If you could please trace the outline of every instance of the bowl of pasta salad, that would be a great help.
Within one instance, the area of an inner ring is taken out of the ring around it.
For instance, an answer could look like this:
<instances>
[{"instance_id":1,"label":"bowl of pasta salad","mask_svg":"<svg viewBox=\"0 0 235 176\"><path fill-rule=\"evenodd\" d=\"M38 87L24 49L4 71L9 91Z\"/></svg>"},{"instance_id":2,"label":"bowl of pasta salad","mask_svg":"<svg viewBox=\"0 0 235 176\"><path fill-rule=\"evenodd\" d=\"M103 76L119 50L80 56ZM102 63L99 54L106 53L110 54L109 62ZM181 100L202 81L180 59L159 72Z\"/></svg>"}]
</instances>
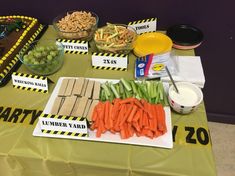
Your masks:
<instances>
[{"instance_id":1,"label":"bowl of pasta salad","mask_svg":"<svg viewBox=\"0 0 235 176\"><path fill-rule=\"evenodd\" d=\"M96 30L94 35L94 39L97 49L101 52L113 53L120 54L127 54L133 49L135 40L136 40L137 34L134 28L131 27L124 24L113 24L107 23L107 25Z\"/></svg>"}]
</instances>

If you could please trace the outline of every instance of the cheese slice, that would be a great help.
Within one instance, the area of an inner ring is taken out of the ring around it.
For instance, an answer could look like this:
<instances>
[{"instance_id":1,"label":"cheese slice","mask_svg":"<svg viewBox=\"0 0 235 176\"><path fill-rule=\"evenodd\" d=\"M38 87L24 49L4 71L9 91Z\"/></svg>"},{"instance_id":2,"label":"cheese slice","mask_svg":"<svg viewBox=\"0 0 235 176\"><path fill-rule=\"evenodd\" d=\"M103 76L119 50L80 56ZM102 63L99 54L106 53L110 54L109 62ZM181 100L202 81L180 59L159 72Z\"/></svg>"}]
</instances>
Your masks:
<instances>
[{"instance_id":1,"label":"cheese slice","mask_svg":"<svg viewBox=\"0 0 235 176\"><path fill-rule=\"evenodd\" d=\"M81 78L76 79L72 93L74 95L80 96L82 92L82 88L83 88L85 82L85 78L83 77L79 77Z\"/></svg>"},{"instance_id":2,"label":"cheese slice","mask_svg":"<svg viewBox=\"0 0 235 176\"><path fill-rule=\"evenodd\" d=\"M66 90L64 94L64 96L71 96L72 94L73 87L75 82L75 79L69 79L68 84Z\"/></svg>"},{"instance_id":3,"label":"cheese slice","mask_svg":"<svg viewBox=\"0 0 235 176\"><path fill-rule=\"evenodd\" d=\"M94 82L96 81L90 80L89 79L88 84L85 92L85 96L89 98L91 98L94 85Z\"/></svg>"},{"instance_id":4,"label":"cheese slice","mask_svg":"<svg viewBox=\"0 0 235 176\"><path fill-rule=\"evenodd\" d=\"M64 98L61 97L56 97L52 106L52 108L50 114L56 114L54 115L58 114L58 112L60 108L62 103L62 99Z\"/></svg>"},{"instance_id":5,"label":"cheese slice","mask_svg":"<svg viewBox=\"0 0 235 176\"><path fill-rule=\"evenodd\" d=\"M87 97L81 97L80 101L79 101L77 109L75 109L75 111L74 116L79 117L83 117L83 114L85 110L88 99Z\"/></svg>"},{"instance_id":6,"label":"cheese slice","mask_svg":"<svg viewBox=\"0 0 235 176\"><path fill-rule=\"evenodd\" d=\"M69 116L70 115L72 111L77 98L76 96L71 96L69 97L65 97L64 103L63 104L60 109L58 114L61 115L65 115Z\"/></svg>"},{"instance_id":7,"label":"cheese slice","mask_svg":"<svg viewBox=\"0 0 235 176\"><path fill-rule=\"evenodd\" d=\"M100 95L100 88L101 90L100 86L101 88L101 83L97 81L95 81L94 86L93 92L93 96L92 99L94 99L98 100Z\"/></svg>"},{"instance_id":8,"label":"cheese slice","mask_svg":"<svg viewBox=\"0 0 235 176\"><path fill-rule=\"evenodd\" d=\"M69 79L63 79L61 85L59 89L58 96L66 96L64 95L68 84Z\"/></svg>"}]
</instances>

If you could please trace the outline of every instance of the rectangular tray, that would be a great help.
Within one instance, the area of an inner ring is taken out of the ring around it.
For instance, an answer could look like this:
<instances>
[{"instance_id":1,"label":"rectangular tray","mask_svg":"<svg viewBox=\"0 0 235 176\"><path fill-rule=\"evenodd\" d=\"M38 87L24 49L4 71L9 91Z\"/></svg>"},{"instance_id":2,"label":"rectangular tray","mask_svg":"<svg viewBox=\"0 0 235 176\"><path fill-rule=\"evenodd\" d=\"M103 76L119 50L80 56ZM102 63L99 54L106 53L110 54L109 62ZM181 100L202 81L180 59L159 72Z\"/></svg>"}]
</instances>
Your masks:
<instances>
[{"instance_id":1,"label":"rectangular tray","mask_svg":"<svg viewBox=\"0 0 235 176\"><path fill-rule=\"evenodd\" d=\"M97 138L96 135L95 131L88 130L89 136L89 137L64 136L60 135L52 134L42 133L40 129L40 123L38 122L33 132L33 136L47 137L58 138L64 138L71 139L84 140L91 141L106 142L115 143L130 144L146 146L158 147L167 148L173 148L172 131L171 118L171 114L170 107L165 107L166 120L167 132L163 135L159 137L152 139L145 137L140 137L134 136L128 139L121 139L119 134L113 134L109 132L102 134L100 138ZM51 95L43 112L44 113L49 114L51 110L54 101L57 95L63 79L68 78L76 78L74 77L61 77L58 81ZM92 80L99 81L102 83L107 81L111 81L114 83L118 82L120 80L103 79L99 79L87 78Z\"/></svg>"}]
</instances>

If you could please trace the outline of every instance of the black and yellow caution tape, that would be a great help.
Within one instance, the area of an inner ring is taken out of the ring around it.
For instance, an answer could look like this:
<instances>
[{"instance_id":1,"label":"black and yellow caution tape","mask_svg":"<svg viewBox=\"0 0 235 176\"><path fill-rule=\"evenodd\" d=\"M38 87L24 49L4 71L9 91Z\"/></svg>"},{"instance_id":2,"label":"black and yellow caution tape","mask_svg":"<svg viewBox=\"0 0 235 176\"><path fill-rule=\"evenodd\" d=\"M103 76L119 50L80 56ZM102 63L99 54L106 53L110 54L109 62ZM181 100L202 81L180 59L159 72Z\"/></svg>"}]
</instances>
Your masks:
<instances>
[{"instance_id":1,"label":"black and yellow caution tape","mask_svg":"<svg viewBox=\"0 0 235 176\"><path fill-rule=\"evenodd\" d=\"M132 25L139 24L147 22L155 21L157 18L148 18L150 19L139 20L127 23L129 24L127 25Z\"/></svg>"},{"instance_id":2,"label":"black and yellow caution tape","mask_svg":"<svg viewBox=\"0 0 235 176\"><path fill-rule=\"evenodd\" d=\"M42 133L52 134L61 135L68 136L83 137L88 137L88 134L86 133L77 133L73 132L61 131L50 130L46 130L42 129L42 131L41 129Z\"/></svg>"},{"instance_id":3,"label":"black and yellow caution tape","mask_svg":"<svg viewBox=\"0 0 235 176\"><path fill-rule=\"evenodd\" d=\"M101 56L114 57L126 58L128 55L126 54L122 54L108 53L97 53L95 52L91 54L94 56Z\"/></svg>"},{"instance_id":4,"label":"black and yellow caution tape","mask_svg":"<svg viewBox=\"0 0 235 176\"><path fill-rule=\"evenodd\" d=\"M88 54L88 52L76 51L71 51L65 50L65 53L68 54L80 54L84 55Z\"/></svg>"},{"instance_id":5,"label":"black and yellow caution tape","mask_svg":"<svg viewBox=\"0 0 235 176\"><path fill-rule=\"evenodd\" d=\"M82 117L76 117L72 116L60 115L47 114L43 114L39 117L48 118L59 119L66 120L81 121L86 121L86 118Z\"/></svg>"},{"instance_id":6,"label":"black and yellow caution tape","mask_svg":"<svg viewBox=\"0 0 235 176\"><path fill-rule=\"evenodd\" d=\"M13 58L12 59L6 66L5 69L2 70L2 72L0 72L0 77L3 78L10 72L13 67L19 60L19 54L18 54ZM22 51L25 51L28 47L35 39L42 30L43 29L43 25L40 24L39 28L35 32L26 43L23 47ZM10 56L10 53L9 54Z\"/></svg>"},{"instance_id":7,"label":"black and yellow caution tape","mask_svg":"<svg viewBox=\"0 0 235 176\"><path fill-rule=\"evenodd\" d=\"M87 41L77 40L61 39L57 38L59 39L55 39L59 42L63 42L70 43L76 43L83 44L87 43Z\"/></svg>"},{"instance_id":8,"label":"black and yellow caution tape","mask_svg":"<svg viewBox=\"0 0 235 176\"><path fill-rule=\"evenodd\" d=\"M102 70L108 70L121 71L127 71L127 68L111 67L99 66L92 66L92 68Z\"/></svg>"},{"instance_id":9,"label":"black and yellow caution tape","mask_svg":"<svg viewBox=\"0 0 235 176\"><path fill-rule=\"evenodd\" d=\"M15 85L13 85L14 88L22 90L26 90L36 92L44 93L48 93L48 90L37 89L35 88L21 86Z\"/></svg>"},{"instance_id":10,"label":"black and yellow caution tape","mask_svg":"<svg viewBox=\"0 0 235 176\"><path fill-rule=\"evenodd\" d=\"M31 78L33 78L42 80L46 80L47 78L47 77L36 75L34 75L22 73L13 72L12 75L24 77Z\"/></svg>"}]
</instances>

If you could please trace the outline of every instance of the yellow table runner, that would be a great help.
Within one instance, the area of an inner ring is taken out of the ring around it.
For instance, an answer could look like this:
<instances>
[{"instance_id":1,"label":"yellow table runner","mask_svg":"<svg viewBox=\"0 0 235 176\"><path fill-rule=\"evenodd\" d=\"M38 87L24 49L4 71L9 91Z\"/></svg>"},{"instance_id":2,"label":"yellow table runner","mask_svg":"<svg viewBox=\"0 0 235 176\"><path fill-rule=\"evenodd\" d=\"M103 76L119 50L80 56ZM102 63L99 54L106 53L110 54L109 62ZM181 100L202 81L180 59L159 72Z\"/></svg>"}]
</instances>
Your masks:
<instances>
[{"instance_id":1,"label":"yellow table runner","mask_svg":"<svg viewBox=\"0 0 235 176\"><path fill-rule=\"evenodd\" d=\"M172 112L172 128L174 143L174 149L167 149L130 145L74 140L36 137L32 137L32 133L40 114L44 108L55 85L56 84L49 84L49 94L13 89L11 81L4 87L0 88L0 138L1 142L0 149L0 175L9 176L16 176L20 175L29 176L43 176L54 175L58 176L91 175L131 175L135 176L144 175L153 175L166 176L170 175L205 176L216 175L216 171L208 128L206 114L204 104L201 104L198 110L192 114L183 116ZM64 64L61 70L48 77L56 83L60 76L73 77L107 78L118 79L122 77L129 79L133 79L134 73L134 64L135 56L131 54L129 60L128 71L117 71L97 70L91 68L91 54L87 55L66 54L64 58ZM54 39L57 37L53 28L51 25L41 39ZM180 55L194 55L193 49L188 51L175 51ZM27 73L31 73L22 65L17 72ZM90 43L91 47L94 48L94 44Z\"/></svg>"}]
</instances>

